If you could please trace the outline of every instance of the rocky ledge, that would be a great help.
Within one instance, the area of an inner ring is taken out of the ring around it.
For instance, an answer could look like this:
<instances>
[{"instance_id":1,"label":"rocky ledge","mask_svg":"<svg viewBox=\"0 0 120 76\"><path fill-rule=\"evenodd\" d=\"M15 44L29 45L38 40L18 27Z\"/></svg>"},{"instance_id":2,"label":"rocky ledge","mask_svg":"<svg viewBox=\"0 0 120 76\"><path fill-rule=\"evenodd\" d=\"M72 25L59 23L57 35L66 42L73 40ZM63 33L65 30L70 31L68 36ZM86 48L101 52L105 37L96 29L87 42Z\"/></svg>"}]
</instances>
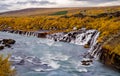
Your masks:
<instances>
[{"instance_id":1,"label":"rocky ledge","mask_svg":"<svg viewBox=\"0 0 120 76\"><path fill-rule=\"evenodd\" d=\"M22 35L30 36L34 36L40 38L46 38L46 34L47 35L49 31L44 30L38 31L29 31L17 30L5 29L3 30L2 31L2 32L6 32L11 33Z\"/></svg>"},{"instance_id":2,"label":"rocky ledge","mask_svg":"<svg viewBox=\"0 0 120 76\"><path fill-rule=\"evenodd\" d=\"M120 70L120 55L117 54L113 52L112 54L109 50L108 50L104 48L102 48L100 59L100 61L104 64L117 69L119 72Z\"/></svg>"}]
</instances>

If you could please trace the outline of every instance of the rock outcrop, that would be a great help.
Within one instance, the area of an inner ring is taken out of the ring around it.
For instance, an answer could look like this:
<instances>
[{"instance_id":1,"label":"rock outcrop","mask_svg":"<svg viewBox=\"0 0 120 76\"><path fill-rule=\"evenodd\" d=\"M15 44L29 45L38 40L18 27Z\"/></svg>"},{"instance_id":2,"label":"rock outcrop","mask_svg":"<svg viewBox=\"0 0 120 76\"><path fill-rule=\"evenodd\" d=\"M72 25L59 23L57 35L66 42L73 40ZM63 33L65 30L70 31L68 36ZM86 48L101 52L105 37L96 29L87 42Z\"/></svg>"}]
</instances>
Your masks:
<instances>
[{"instance_id":1,"label":"rock outcrop","mask_svg":"<svg viewBox=\"0 0 120 76\"><path fill-rule=\"evenodd\" d=\"M11 33L22 35L30 36L34 36L40 38L46 38L46 36L48 33L48 31L27 31L17 30L13 30L6 29L2 30L2 32L6 32Z\"/></svg>"},{"instance_id":2,"label":"rock outcrop","mask_svg":"<svg viewBox=\"0 0 120 76\"><path fill-rule=\"evenodd\" d=\"M11 48L12 45L15 44L16 41L12 39L4 39L0 40L0 50L2 50L6 47Z\"/></svg>"}]
</instances>

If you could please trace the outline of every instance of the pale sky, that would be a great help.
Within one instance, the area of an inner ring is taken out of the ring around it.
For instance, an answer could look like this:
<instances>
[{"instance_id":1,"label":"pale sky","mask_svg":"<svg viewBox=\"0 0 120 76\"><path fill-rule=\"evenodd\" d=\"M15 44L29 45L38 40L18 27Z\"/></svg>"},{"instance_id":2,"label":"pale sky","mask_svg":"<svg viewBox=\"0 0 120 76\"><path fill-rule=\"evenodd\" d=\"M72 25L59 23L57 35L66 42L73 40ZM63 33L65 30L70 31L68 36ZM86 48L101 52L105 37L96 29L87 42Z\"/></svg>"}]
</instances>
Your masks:
<instances>
[{"instance_id":1,"label":"pale sky","mask_svg":"<svg viewBox=\"0 0 120 76\"><path fill-rule=\"evenodd\" d=\"M0 12L2 12L16 10L28 8L47 8L60 7L58 8L63 7L87 7L102 6L113 6L120 5L120 0L0 0Z\"/></svg>"}]
</instances>

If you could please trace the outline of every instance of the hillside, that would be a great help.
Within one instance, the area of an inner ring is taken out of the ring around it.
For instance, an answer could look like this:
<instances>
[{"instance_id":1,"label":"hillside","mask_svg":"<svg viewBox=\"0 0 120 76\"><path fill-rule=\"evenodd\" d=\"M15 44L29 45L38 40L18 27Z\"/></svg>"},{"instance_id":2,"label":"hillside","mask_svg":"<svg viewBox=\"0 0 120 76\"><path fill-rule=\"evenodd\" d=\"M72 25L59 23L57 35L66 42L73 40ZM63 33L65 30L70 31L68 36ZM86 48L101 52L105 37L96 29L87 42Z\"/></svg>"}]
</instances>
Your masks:
<instances>
[{"instance_id":1,"label":"hillside","mask_svg":"<svg viewBox=\"0 0 120 76\"><path fill-rule=\"evenodd\" d=\"M66 8L31 8L19 10L11 11L0 13L0 16L4 17L5 16L39 16L43 15L41 16L46 15L52 15L58 12L65 11L67 11L67 14L74 14L74 13L82 11L82 12L88 10L90 10L88 11L92 13L91 14L99 13L107 11L111 11L112 8L112 11L116 10L120 10L119 6L112 6L110 7L80 7ZM94 10L95 11L98 10L100 11L94 13ZM93 12L91 12L92 10Z\"/></svg>"}]
</instances>

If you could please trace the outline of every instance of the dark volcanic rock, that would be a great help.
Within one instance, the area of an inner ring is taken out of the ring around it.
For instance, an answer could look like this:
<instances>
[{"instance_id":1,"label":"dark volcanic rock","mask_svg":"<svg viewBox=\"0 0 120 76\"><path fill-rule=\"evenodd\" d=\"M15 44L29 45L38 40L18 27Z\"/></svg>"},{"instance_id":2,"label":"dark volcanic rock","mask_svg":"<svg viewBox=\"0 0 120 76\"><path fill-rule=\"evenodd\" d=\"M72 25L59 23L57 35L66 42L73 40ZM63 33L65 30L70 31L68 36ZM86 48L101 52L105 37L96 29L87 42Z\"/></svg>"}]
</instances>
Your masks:
<instances>
[{"instance_id":1,"label":"dark volcanic rock","mask_svg":"<svg viewBox=\"0 0 120 76\"><path fill-rule=\"evenodd\" d=\"M15 44L16 41L12 39L2 39L4 40L0 40L0 45L1 43L0 50L3 50L5 46L6 47L11 48L11 45Z\"/></svg>"},{"instance_id":2,"label":"dark volcanic rock","mask_svg":"<svg viewBox=\"0 0 120 76\"><path fill-rule=\"evenodd\" d=\"M75 14L70 17L76 17L83 18L87 16L82 14L83 13L77 13L79 14Z\"/></svg>"},{"instance_id":3,"label":"dark volcanic rock","mask_svg":"<svg viewBox=\"0 0 120 76\"><path fill-rule=\"evenodd\" d=\"M11 45L9 44L5 44L4 43L5 47L11 48Z\"/></svg>"},{"instance_id":4,"label":"dark volcanic rock","mask_svg":"<svg viewBox=\"0 0 120 76\"><path fill-rule=\"evenodd\" d=\"M102 49L100 57L100 61L105 64L115 68L119 71L120 71L120 55L119 55L115 53L109 53L110 51L108 49L102 48L101 51Z\"/></svg>"},{"instance_id":5,"label":"dark volcanic rock","mask_svg":"<svg viewBox=\"0 0 120 76\"><path fill-rule=\"evenodd\" d=\"M0 40L0 45L2 42L2 40Z\"/></svg>"},{"instance_id":6,"label":"dark volcanic rock","mask_svg":"<svg viewBox=\"0 0 120 76\"><path fill-rule=\"evenodd\" d=\"M82 65L88 66L89 65L94 61L92 60L84 60L80 62L82 63Z\"/></svg>"},{"instance_id":7,"label":"dark volcanic rock","mask_svg":"<svg viewBox=\"0 0 120 76\"><path fill-rule=\"evenodd\" d=\"M15 44L16 41L12 39L3 39L3 44Z\"/></svg>"},{"instance_id":8,"label":"dark volcanic rock","mask_svg":"<svg viewBox=\"0 0 120 76\"><path fill-rule=\"evenodd\" d=\"M16 64L18 65L24 65L25 61L26 60L22 60L18 63Z\"/></svg>"},{"instance_id":9,"label":"dark volcanic rock","mask_svg":"<svg viewBox=\"0 0 120 76\"><path fill-rule=\"evenodd\" d=\"M4 48L4 46L0 46L0 50L3 50Z\"/></svg>"},{"instance_id":10,"label":"dark volcanic rock","mask_svg":"<svg viewBox=\"0 0 120 76\"><path fill-rule=\"evenodd\" d=\"M47 33L38 33L38 38L46 38Z\"/></svg>"},{"instance_id":11,"label":"dark volcanic rock","mask_svg":"<svg viewBox=\"0 0 120 76\"><path fill-rule=\"evenodd\" d=\"M120 17L120 11L115 11L117 12L109 13L102 13L95 16L91 16L89 17L96 18L107 17L108 15L109 18L116 17Z\"/></svg>"}]
</instances>

